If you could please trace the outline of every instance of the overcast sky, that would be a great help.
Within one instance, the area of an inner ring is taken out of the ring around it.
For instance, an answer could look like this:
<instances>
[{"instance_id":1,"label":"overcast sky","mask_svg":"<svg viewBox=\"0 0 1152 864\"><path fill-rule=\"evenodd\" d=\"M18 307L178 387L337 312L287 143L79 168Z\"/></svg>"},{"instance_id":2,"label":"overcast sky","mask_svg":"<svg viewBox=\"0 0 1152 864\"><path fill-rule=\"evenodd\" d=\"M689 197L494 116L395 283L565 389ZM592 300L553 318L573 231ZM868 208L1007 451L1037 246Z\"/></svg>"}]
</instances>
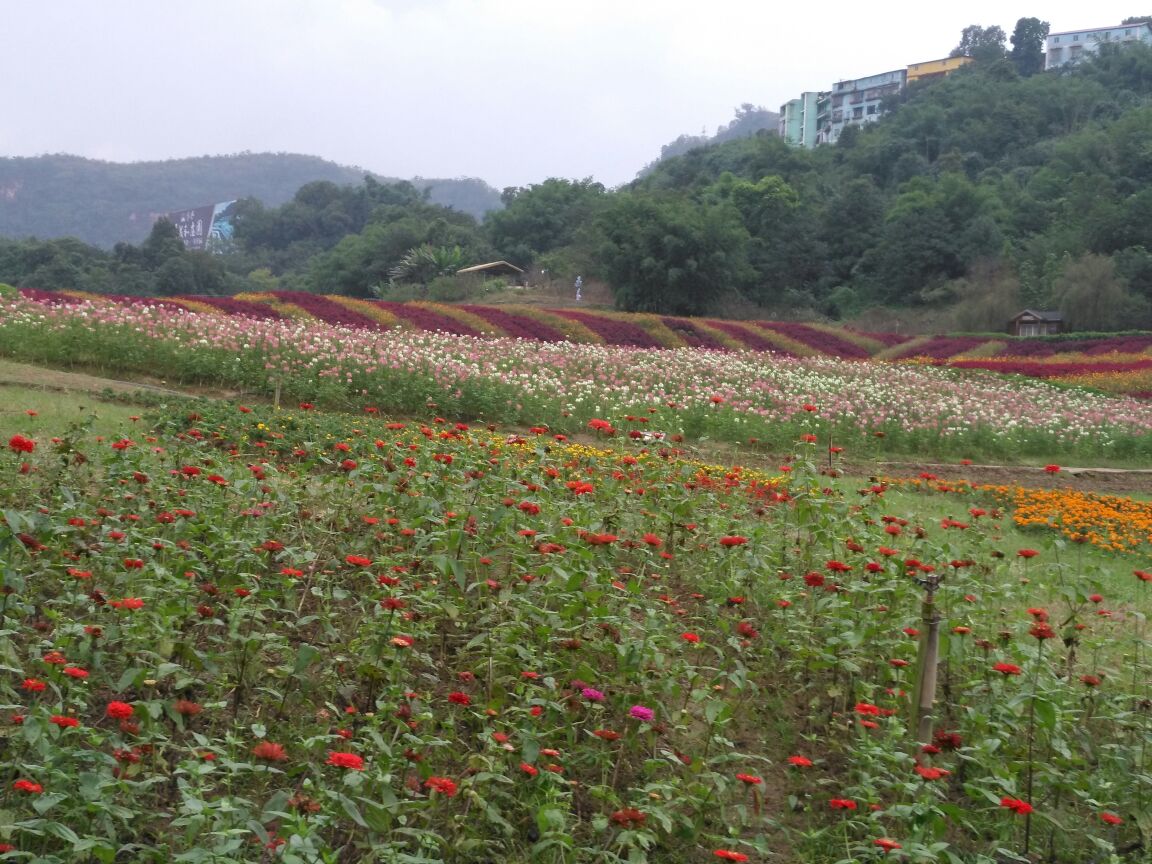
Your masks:
<instances>
[{"instance_id":1,"label":"overcast sky","mask_svg":"<svg viewBox=\"0 0 1152 864\"><path fill-rule=\"evenodd\" d=\"M118 162L253 151L302 152L396 177L480 177L498 188L539 182L551 176L596 179L611 187L627 181L679 134L714 133L744 101L774 110L799 92L948 55L966 24L999 25L1010 35L1018 17L1038 16L1057 31L1116 24L1124 17L1151 12L1152 0L906 2L793 2L786 0L191 0L0 0L0 156L70 153Z\"/></svg>"}]
</instances>

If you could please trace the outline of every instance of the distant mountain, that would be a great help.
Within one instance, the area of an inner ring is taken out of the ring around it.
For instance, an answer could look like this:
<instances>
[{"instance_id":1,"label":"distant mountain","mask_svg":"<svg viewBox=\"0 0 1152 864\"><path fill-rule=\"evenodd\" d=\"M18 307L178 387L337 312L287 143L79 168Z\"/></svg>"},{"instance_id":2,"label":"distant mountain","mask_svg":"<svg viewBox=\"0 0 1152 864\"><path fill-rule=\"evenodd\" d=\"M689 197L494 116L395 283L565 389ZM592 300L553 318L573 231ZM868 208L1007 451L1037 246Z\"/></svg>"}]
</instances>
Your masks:
<instances>
[{"instance_id":1,"label":"distant mountain","mask_svg":"<svg viewBox=\"0 0 1152 864\"><path fill-rule=\"evenodd\" d=\"M640 170L637 176L642 177L648 174L663 160L682 155L697 148L750 137L761 132L774 135L778 134L779 113L745 102L736 110L734 119L729 123L718 128L715 135L710 136L705 133L698 135L684 134L661 148L660 156Z\"/></svg>"},{"instance_id":2,"label":"distant mountain","mask_svg":"<svg viewBox=\"0 0 1152 864\"><path fill-rule=\"evenodd\" d=\"M114 163L61 154L32 157L0 157L0 236L50 238L72 236L106 249L121 241L138 243L145 238L158 214L252 195L270 207L286 203L303 184L321 180L354 185L362 182L366 171L306 155L282 153L243 153L234 155L197 157L148 162ZM500 192L478 178L434 179L415 178L411 182L419 188L429 188L430 201L481 217L486 211L501 208ZM382 182L395 182L396 178L373 175Z\"/></svg>"}]
</instances>

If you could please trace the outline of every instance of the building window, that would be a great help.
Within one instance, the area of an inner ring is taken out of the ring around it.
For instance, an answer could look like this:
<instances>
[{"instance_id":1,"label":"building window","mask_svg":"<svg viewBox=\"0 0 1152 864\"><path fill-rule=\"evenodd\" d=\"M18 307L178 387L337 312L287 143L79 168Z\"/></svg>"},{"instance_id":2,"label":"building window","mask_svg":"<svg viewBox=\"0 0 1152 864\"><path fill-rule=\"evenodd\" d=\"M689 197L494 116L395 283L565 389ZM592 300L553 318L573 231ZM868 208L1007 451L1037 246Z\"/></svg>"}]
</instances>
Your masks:
<instances>
[{"instance_id":1,"label":"building window","mask_svg":"<svg viewBox=\"0 0 1152 864\"><path fill-rule=\"evenodd\" d=\"M1059 36L1055 36L1053 41L1056 43L1058 43L1060 42L1060 38Z\"/></svg>"},{"instance_id":2,"label":"building window","mask_svg":"<svg viewBox=\"0 0 1152 864\"><path fill-rule=\"evenodd\" d=\"M1079 35L1077 34L1078 35L1073 35L1073 41L1079 41Z\"/></svg>"},{"instance_id":3,"label":"building window","mask_svg":"<svg viewBox=\"0 0 1152 864\"><path fill-rule=\"evenodd\" d=\"M872 115L876 114L877 109L876 105L872 104L867 106L867 114Z\"/></svg>"},{"instance_id":4,"label":"building window","mask_svg":"<svg viewBox=\"0 0 1152 864\"><path fill-rule=\"evenodd\" d=\"M863 117L863 107L855 107L853 110L853 115L852 115L854 119L859 119Z\"/></svg>"}]
</instances>

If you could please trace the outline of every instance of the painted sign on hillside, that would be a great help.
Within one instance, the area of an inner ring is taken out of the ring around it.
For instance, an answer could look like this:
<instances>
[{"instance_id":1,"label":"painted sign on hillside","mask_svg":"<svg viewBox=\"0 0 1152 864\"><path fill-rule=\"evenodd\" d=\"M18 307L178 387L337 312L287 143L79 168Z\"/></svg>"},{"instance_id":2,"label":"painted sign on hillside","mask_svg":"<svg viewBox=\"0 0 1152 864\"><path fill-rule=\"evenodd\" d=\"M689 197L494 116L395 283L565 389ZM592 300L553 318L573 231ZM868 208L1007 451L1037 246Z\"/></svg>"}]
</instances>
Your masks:
<instances>
[{"instance_id":1,"label":"painted sign on hillside","mask_svg":"<svg viewBox=\"0 0 1152 864\"><path fill-rule=\"evenodd\" d=\"M187 251L223 251L232 239L234 227L232 221L236 200L165 213L164 217L175 225Z\"/></svg>"}]
</instances>

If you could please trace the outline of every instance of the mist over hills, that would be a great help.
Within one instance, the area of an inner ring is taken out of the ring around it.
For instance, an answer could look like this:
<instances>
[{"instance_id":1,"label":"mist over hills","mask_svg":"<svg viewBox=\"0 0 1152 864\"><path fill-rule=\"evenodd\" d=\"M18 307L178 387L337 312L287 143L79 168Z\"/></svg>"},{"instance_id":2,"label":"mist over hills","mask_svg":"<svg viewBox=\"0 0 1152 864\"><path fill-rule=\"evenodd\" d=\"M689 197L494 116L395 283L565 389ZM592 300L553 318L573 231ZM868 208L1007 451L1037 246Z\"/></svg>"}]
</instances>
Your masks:
<instances>
[{"instance_id":1,"label":"mist over hills","mask_svg":"<svg viewBox=\"0 0 1152 864\"><path fill-rule=\"evenodd\" d=\"M107 249L119 242L139 243L147 237L156 215L175 210L251 196L272 207L288 202L300 187L312 181L328 181L341 185L361 183L367 173L387 184L398 180L314 156L286 153L244 153L129 163L116 163L63 154L28 157L0 157L0 236L52 238L70 236ZM482 218L484 212L501 207L500 192L477 178L434 179L416 178L410 181L419 189L429 189L429 201Z\"/></svg>"}]
</instances>

